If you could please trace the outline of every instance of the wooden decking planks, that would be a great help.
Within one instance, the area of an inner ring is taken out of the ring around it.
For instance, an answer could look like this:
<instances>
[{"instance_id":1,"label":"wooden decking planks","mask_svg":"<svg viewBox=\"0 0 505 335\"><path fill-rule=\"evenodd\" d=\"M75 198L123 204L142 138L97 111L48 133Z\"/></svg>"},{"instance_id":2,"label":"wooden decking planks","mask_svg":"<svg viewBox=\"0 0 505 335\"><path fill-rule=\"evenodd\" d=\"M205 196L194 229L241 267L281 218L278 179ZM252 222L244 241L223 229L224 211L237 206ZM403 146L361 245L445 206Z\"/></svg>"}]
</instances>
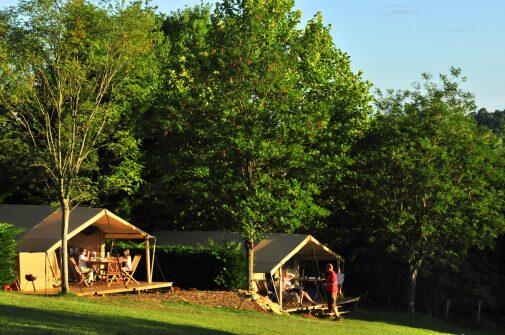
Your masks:
<instances>
[{"instance_id":1,"label":"wooden decking planks","mask_svg":"<svg viewBox=\"0 0 505 335\"><path fill-rule=\"evenodd\" d=\"M139 284L133 283L124 286L120 285L112 285L108 287L105 285L96 285L89 287L76 288L75 294L79 296L102 295L118 293L129 292L139 292L153 289L172 288L172 282L152 282L154 283L139 282Z\"/></svg>"},{"instance_id":2,"label":"wooden decking planks","mask_svg":"<svg viewBox=\"0 0 505 335\"><path fill-rule=\"evenodd\" d=\"M327 304L325 303L320 303L322 304L312 305L300 306L288 308L284 308L283 310L288 313L302 312L305 311L310 312L308 311L316 310L327 309ZM350 297L348 298L340 299L337 301L337 305L339 308L346 304L357 303L360 299L360 297Z\"/></svg>"},{"instance_id":3,"label":"wooden decking planks","mask_svg":"<svg viewBox=\"0 0 505 335\"><path fill-rule=\"evenodd\" d=\"M87 296L102 295L129 292L138 292L155 289L172 288L173 282L154 282L150 283L144 282L130 283L127 285L119 285L117 284L108 286L104 284L98 284L88 287L84 286L80 287L73 284L70 285L70 292L79 296ZM56 295L60 293L59 288L49 288L47 289L42 289L35 291L22 291L26 294L47 295Z\"/></svg>"}]
</instances>

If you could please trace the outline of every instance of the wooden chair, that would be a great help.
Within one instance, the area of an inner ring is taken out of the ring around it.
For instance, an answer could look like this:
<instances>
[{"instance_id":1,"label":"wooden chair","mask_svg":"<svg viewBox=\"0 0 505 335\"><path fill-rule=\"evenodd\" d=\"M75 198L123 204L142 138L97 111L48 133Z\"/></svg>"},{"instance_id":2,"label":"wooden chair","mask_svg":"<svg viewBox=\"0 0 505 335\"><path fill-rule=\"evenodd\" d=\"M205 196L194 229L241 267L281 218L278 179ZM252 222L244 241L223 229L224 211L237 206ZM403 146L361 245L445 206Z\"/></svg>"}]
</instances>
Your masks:
<instances>
[{"instance_id":1,"label":"wooden chair","mask_svg":"<svg viewBox=\"0 0 505 335\"><path fill-rule=\"evenodd\" d=\"M108 263L107 262L106 281L107 286L110 286L112 283L117 282L117 284L123 284L123 279L122 275L121 264L116 261L112 261Z\"/></svg>"},{"instance_id":2,"label":"wooden chair","mask_svg":"<svg viewBox=\"0 0 505 335\"><path fill-rule=\"evenodd\" d=\"M123 278L125 281L125 285L129 283L131 281L136 282L134 283L139 284L139 283L135 278L134 280L133 276L139 264L141 257L141 255L135 255L132 261L132 267L130 271L128 271L123 269L124 278Z\"/></svg>"},{"instance_id":3,"label":"wooden chair","mask_svg":"<svg viewBox=\"0 0 505 335\"><path fill-rule=\"evenodd\" d=\"M89 283L85 276L86 274L81 272L74 258L73 257L69 257L69 259L71 267L73 270L76 277L77 286L78 285L82 284L81 283L88 287L91 286L91 283Z\"/></svg>"}]
</instances>

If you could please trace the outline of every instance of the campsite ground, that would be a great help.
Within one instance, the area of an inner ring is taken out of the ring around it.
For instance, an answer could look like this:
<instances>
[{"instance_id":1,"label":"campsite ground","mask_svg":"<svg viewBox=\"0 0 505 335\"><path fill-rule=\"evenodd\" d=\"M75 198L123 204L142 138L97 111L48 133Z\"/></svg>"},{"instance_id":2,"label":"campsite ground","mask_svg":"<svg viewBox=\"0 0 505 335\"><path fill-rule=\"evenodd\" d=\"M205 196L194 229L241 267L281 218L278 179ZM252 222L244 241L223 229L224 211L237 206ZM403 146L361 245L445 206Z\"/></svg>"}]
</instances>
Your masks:
<instances>
[{"instance_id":1,"label":"campsite ground","mask_svg":"<svg viewBox=\"0 0 505 335\"><path fill-rule=\"evenodd\" d=\"M255 311L203 306L188 303L151 299L135 299L131 296L118 296L102 298L56 297L33 296L16 293L0 293L0 334L7 334L105 334L190 334L226 335L231 334L339 334L343 335L388 334L414 335L443 334L485 334L461 329L423 316L395 315L388 313L359 313L340 322L305 318L297 316L277 316Z\"/></svg>"}]
</instances>

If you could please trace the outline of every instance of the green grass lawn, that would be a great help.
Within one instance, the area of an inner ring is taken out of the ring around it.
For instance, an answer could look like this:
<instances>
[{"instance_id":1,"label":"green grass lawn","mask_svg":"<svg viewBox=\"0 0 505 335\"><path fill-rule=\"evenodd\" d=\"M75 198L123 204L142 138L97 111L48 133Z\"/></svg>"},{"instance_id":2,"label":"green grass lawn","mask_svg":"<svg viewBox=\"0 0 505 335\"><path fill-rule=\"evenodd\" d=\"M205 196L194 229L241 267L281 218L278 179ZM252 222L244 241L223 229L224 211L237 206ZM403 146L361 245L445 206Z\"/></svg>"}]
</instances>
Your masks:
<instances>
[{"instance_id":1,"label":"green grass lawn","mask_svg":"<svg viewBox=\"0 0 505 335\"><path fill-rule=\"evenodd\" d=\"M118 334L196 334L200 335L253 334L311 334L318 335L331 334L348 335L369 334L378 335L382 334L393 335L463 334L467 335L484 333L465 331L423 316L412 317L405 314L371 313L358 313L339 322L327 320L309 319L298 316L280 316L248 311L219 308L202 307L197 305L178 303L139 301L119 297L97 298L29 296L17 293L0 293L0 334Z\"/></svg>"}]
</instances>

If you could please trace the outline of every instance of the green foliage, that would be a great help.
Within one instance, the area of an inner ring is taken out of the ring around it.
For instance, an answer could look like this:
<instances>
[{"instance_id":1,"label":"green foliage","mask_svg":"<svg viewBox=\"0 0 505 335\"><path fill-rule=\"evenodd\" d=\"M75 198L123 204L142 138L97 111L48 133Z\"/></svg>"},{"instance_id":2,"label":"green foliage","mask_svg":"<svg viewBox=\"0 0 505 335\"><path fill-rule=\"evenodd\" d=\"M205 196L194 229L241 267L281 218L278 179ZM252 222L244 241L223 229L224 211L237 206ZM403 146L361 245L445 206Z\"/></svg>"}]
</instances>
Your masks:
<instances>
[{"instance_id":1,"label":"green foliage","mask_svg":"<svg viewBox=\"0 0 505 335\"><path fill-rule=\"evenodd\" d=\"M387 242L386 250L395 253L410 266L410 274L415 284L415 277L427 258L441 259L465 255L466 251L473 246L481 247L492 244L497 237L505 231L505 219L503 211L505 198L505 173L504 148L499 139L490 132L479 128L467 114L475 108L472 95L461 90L459 85L460 73L459 69L452 69L451 76L441 75L441 84L433 82L430 76L425 75L423 84L415 84L413 90L396 92L378 100L377 113L366 136L356 149L355 155L357 162L353 181L349 183L349 194L371 221L362 225L362 231L370 240Z\"/></svg>"},{"instance_id":2,"label":"green foliage","mask_svg":"<svg viewBox=\"0 0 505 335\"><path fill-rule=\"evenodd\" d=\"M10 224L0 223L0 249L2 252L2 260L0 263L0 284L9 284L13 283L16 278L15 268L16 247L16 242L15 237L22 231Z\"/></svg>"},{"instance_id":3,"label":"green foliage","mask_svg":"<svg viewBox=\"0 0 505 335\"><path fill-rule=\"evenodd\" d=\"M496 134L500 136L505 136L505 110L501 111L497 110L494 112L488 112L485 108L481 108L477 113L470 114L474 117L478 124L484 126L492 131Z\"/></svg>"},{"instance_id":4,"label":"green foliage","mask_svg":"<svg viewBox=\"0 0 505 335\"><path fill-rule=\"evenodd\" d=\"M141 165L137 161L139 156L138 141L132 137L132 125L127 123L134 105L145 101L156 86L157 65L153 49L160 37L157 28L158 22L152 8L144 6L140 1L124 2L106 1L99 4L87 1L26 1L0 12L0 110L4 111L11 135L3 138L10 143L21 142L26 153L24 159L30 167L41 169L46 176L45 181L57 196L52 199L63 197L82 202L94 202L99 196L99 190L104 189L109 193L112 188L130 194L139 186ZM15 166L19 156L13 156L10 164ZM108 143L106 150L100 151L101 145ZM20 167L13 172L23 172L26 168ZM117 176L129 172L121 181Z\"/></svg>"},{"instance_id":5,"label":"green foliage","mask_svg":"<svg viewBox=\"0 0 505 335\"><path fill-rule=\"evenodd\" d=\"M173 281L175 286L185 288L232 290L245 287L245 281L246 267L241 244L234 243L230 243L223 245L217 245L212 242L207 245L198 247L178 246L157 246L155 260L160 267L156 266L153 276L154 280L166 280ZM133 244L118 244L116 248L118 250L128 247L132 254L144 254L144 247ZM138 269L142 269L146 266L142 259ZM140 271L138 275L142 275Z\"/></svg>"},{"instance_id":6,"label":"green foliage","mask_svg":"<svg viewBox=\"0 0 505 335\"><path fill-rule=\"evenodd\" d=\"M329 212L317 201L328 180L339 180L343 173L343 167L349 163L348 150L366 119L370 99L368 83L351 71L349 57L334 46L329 30L318 14L300 29L301 12L293 10L293 1L237 1L223 0L218 3L213 12L206 6L191 8L168 15L163 27L167 41L167 53L163 59L164 79L158 105L152 111L150 122L146 123L146 165L150 173L146 186L144 204L139 208L158 213L156 217L139 215L139 219L168 224L173 228L235 229L250 238L267 231L293 231L302 226L317 225Z\"/></svg>"}]
</instances>

